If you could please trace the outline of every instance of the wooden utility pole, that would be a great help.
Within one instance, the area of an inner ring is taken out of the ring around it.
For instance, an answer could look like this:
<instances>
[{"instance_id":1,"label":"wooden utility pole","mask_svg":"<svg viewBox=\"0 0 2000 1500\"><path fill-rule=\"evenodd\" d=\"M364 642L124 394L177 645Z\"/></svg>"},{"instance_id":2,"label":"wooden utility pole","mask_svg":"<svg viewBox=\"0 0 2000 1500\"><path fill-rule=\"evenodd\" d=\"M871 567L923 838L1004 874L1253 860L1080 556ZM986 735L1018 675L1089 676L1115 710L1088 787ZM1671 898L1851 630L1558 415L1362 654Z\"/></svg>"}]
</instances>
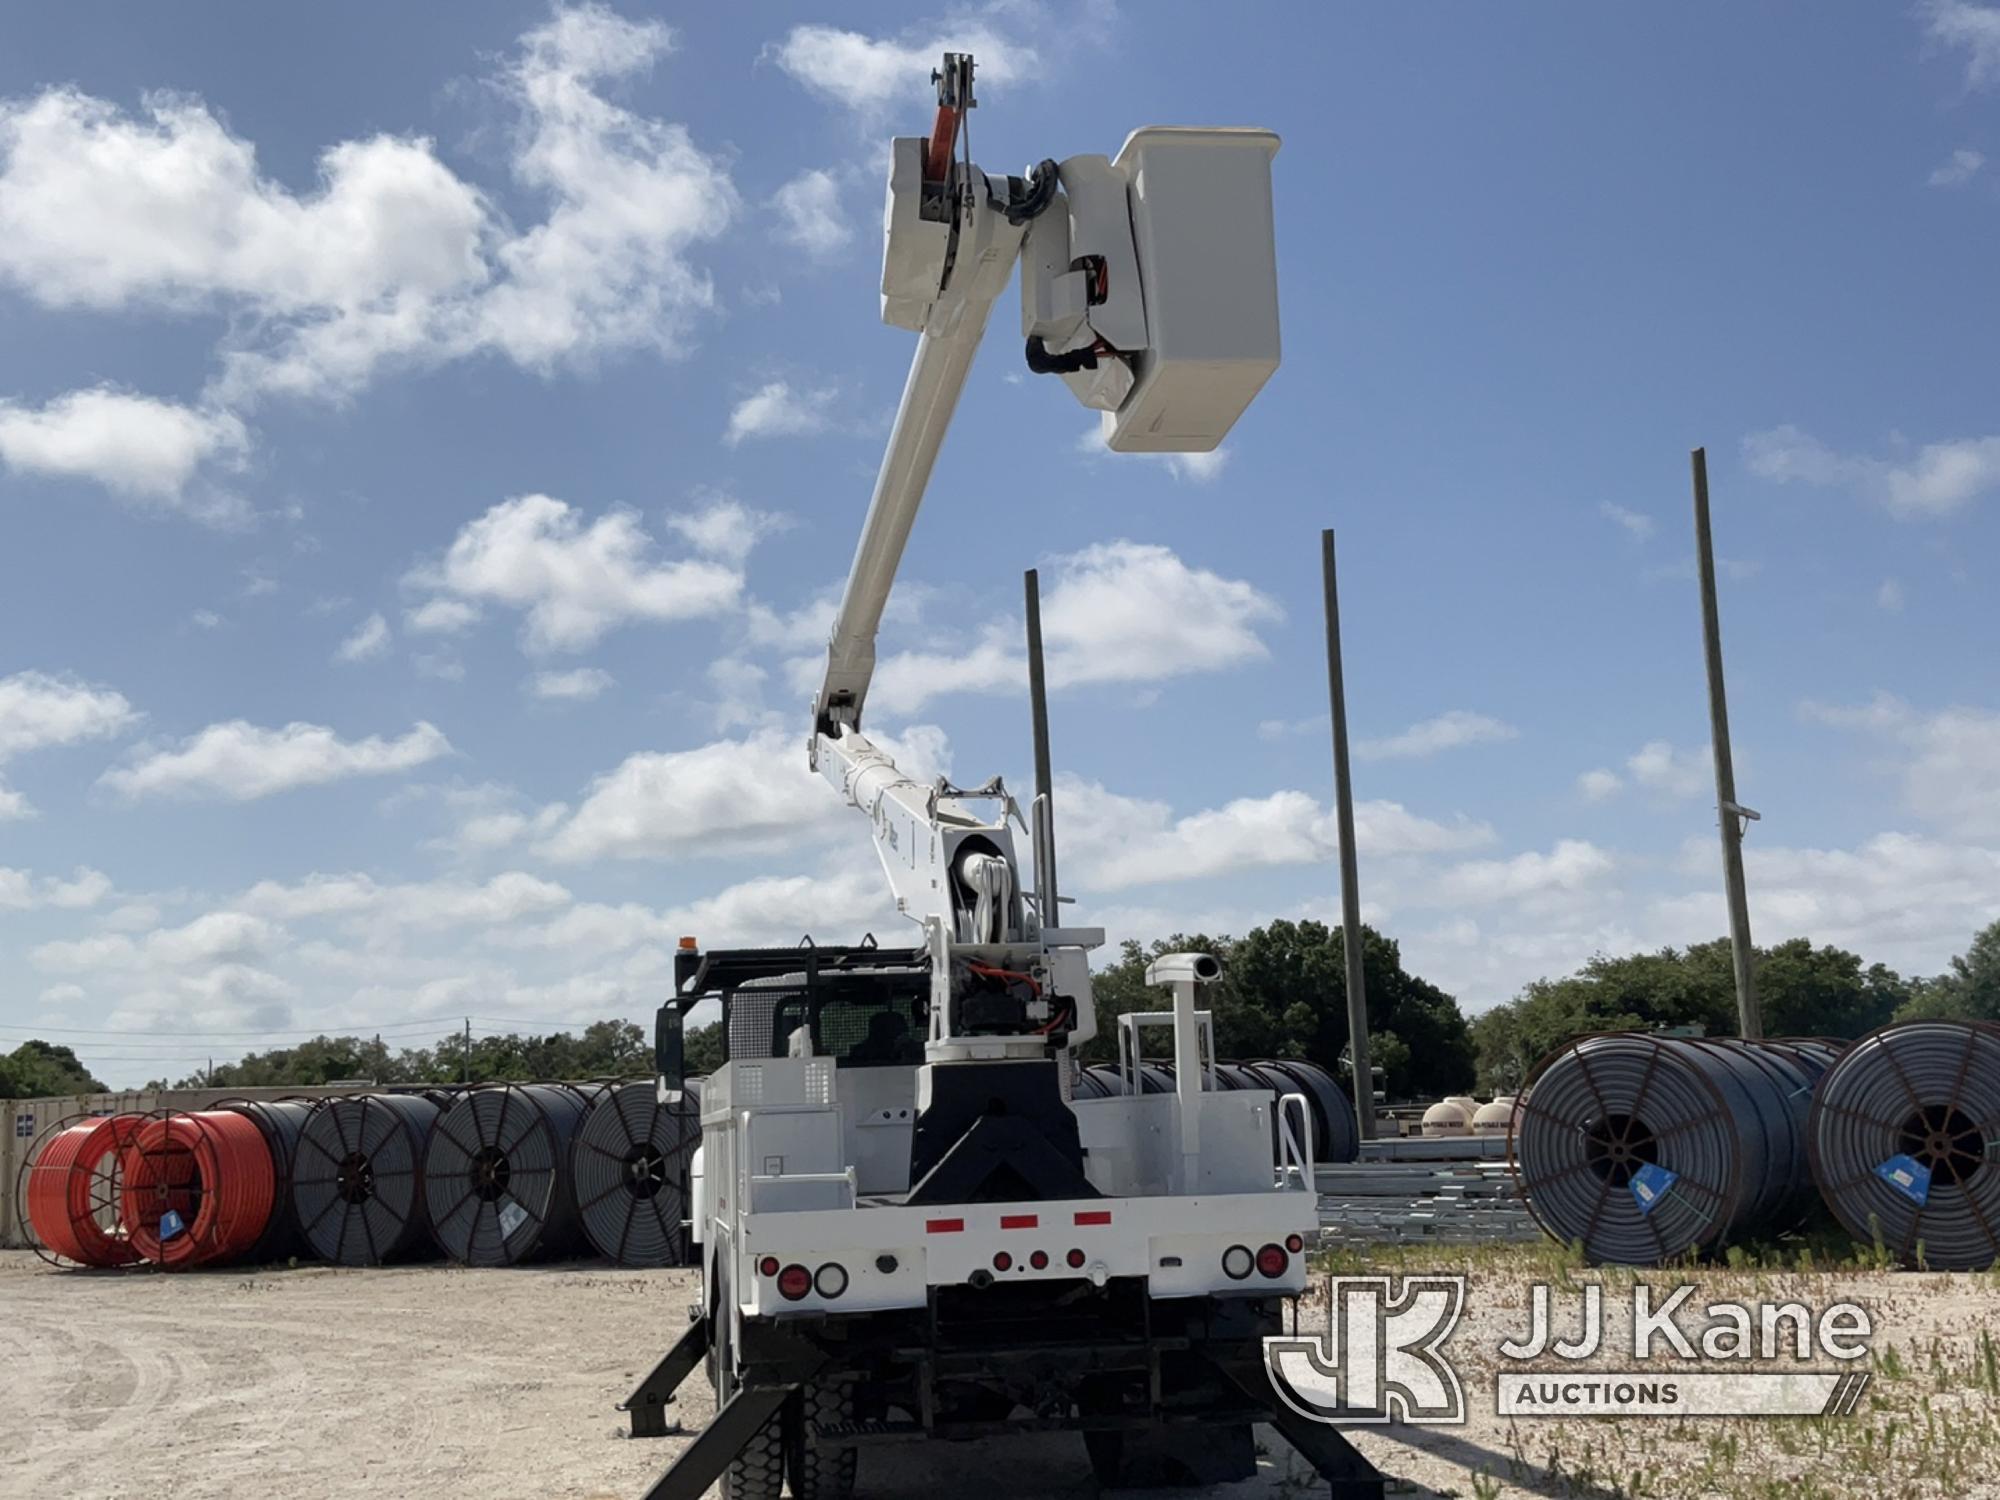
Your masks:
<instances>
[{"instance_id":1,"label":"wooden utility pole","mask_svg":"<svg viewBox=\"0 0 2000 1500\"><path fill-rule=\"evenodd\" d=\"M461 1083L469 1083L470 1053L471 1049L470 1020L469 1015L464 1022L464 1035L462 1055Z\"/></svg>"},{"instance_id":2,"label":"wooden utility pole","mask_svg":"<svg viewBox=\"0 0 2000 1500\"><path fill-rule=\"evenodd\" d=\"M1698 447L1691 454L1698 570L1700 587L1715 781L1740 1035L1748 1040L1763 1037L1761 1011L1756 994L1752 946L1742 854L1743 826L1760 815L1737 803L1723 671L1705 453Z\"/></svg>"},{"instance_id":3,"label":"wooden utility pole","mask_svg":"<svg viewBox=\"0 0 2000 1500\"><path fill-rule=\"evenodd\" d=\"M1376 1115L1369 1044L1353 810L1336 577L1335 533L1330 527L1322 531L1322 546L1327 648L1341 882L1345 982L1356 1121L1360 1140L1374 1140Z\"/></svg>"}]
</instances>

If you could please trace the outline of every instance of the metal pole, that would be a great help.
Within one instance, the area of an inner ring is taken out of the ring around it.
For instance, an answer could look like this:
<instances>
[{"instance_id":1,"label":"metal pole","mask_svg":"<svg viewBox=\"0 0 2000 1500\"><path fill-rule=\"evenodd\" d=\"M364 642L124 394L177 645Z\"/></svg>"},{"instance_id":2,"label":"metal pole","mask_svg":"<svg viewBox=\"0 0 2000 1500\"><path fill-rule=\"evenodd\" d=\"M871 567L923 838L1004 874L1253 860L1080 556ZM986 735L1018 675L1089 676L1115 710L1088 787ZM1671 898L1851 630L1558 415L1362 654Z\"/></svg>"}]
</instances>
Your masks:
<instances>
[{"instance_id":1,"label":"metal pole","mask_svg":"<svg viewBox=\"0 0 2000 1500\"><path fill-rule=\"evenodd\" d=\"M1330 527L1322 531L1322 544L1328 667L1334 761L1341 882L1345 982L1357 1128L1361 1140L1374 1140L1376 1115L1369 1047L1359 896L1336 575L1335 533Z\"/></svg>"},{"instance_id":2,"label":"metal pole","mask_svg":"<svg viewBox=\"0 0 2000 1500\"><path fill-rule=\"evenodd\" d=\"M467 1016L464 1023L464 1041L462 1055L461 1083L469 1083L470 1052L471 1045L470 1028L470 1020Z\"/></svg>"},{"instance_id":3,"label":"metal pole","mask_svg":"<svg viewBox=\"0 0 2000 1500\"><path fill-rule=\"evenodd\" d=\"M1763 1026L1755 988L1752 947L1742 853L1743 821L1758 816L1737 804L1725 692L1711 528L1705 449L1696 447L1691 454L1697 551L1717 802L1740 1033L1744 1038L1762 1038Z\"/></svg>"},{"instance_id":4,"label":"metal pole","mask_svg":"<svg viewBox=\"0 0 2000 1500\"><path fill-rule=\"evenodd\" d=\"M1030 568L1025 575L1025 605L1035 780L1035 816L1033 832L1038 907L1043 927L1060 926L1053 816L1052 768L1039 597L1038 571Z\"/></svg>"}]
</instances>

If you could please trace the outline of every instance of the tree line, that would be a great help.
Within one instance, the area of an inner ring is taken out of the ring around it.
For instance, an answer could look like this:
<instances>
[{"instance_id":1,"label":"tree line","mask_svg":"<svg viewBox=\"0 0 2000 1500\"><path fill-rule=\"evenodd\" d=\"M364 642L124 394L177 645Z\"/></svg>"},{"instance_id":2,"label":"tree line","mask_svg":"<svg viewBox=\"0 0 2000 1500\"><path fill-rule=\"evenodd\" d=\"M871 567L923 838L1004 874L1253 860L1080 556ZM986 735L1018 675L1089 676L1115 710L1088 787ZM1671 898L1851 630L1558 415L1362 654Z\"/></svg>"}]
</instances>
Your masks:
<instances>
[{"instance_id":1,"label":"tree line","mask_svg":"<svg viewBox=\"0 0 2000 1500\"><path fill-rule=\"evenodd\" d=\"M1405 967L1398 942L1364 925L1362 960L1369 1014L1371 1062L1382 1071L1388 1099L1422 1101L1462 1092L1507 1093L1519 1088L1538 1060L1581 1032L1691 1028L1708 1035L1735 1035L1738 1023L1728 940L1621 956L1597 955L1570 976L1531 982L1513 999L1468 1020L1455 997ZM1147 945L1129 940L1092 978L1099 1034L1081 1049L1085 1062L1116 1061L1117 1017L1131 1010L1164 1008L1164 994L1143 982L1147 964L1163 953L1201 950L1223 960L1223 977L1204 991L1222 1058L1294 1057L1317 1063L1344 1080L1347 1034L1344 934L1317 921L1276 920L1239 937L1179 933ZM434 1045L392 1049L379 1038L320 1036L146 1088L313 1086L360 1078L387 1085L636 1076L651 1072L651 1045L643 1027L625 1020L602 1020L574 1032L443 1037ZM1847 951L1800 938L1756 950L1755 973L1767 1034L1852 1038L1898 1018L1951 1018L2000 1021L2000 920L1982 930L1940 976L1910 978ZM35 1040L0 1058L0 1098L104 1091L70 1048ZM720 1023L689 1029L684 1049L689 1074L709 1073L723 1062Z\"/></svg>"}]
</instances>

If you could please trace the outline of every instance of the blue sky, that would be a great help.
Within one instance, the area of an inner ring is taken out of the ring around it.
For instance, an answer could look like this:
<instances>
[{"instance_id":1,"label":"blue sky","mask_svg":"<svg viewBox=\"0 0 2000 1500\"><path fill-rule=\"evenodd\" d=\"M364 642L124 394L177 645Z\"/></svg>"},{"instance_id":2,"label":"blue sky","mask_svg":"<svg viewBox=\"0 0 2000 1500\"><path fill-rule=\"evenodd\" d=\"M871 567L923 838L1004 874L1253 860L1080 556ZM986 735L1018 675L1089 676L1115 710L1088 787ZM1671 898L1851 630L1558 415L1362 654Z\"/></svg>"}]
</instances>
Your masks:
<instances>
[{"instance_id":1,"label":"blue sky","mask_svg":"<svg viewBox=\"0 0 2000 1500\"><path fill-rule=\"evenodd\" d=\"M1044 569L1067 883L1082 919L1137 937L1337 911L1317 578L1317 529L1339 529L1365 907L1419 969L1478 1010L1591 955L1721 933L1691 546L1686 450L1709 447L1742 799L1766 814L1750 837L1751 916L1760 941L1803 934L1928 973L2000 912L2000 677L1984 560L2000 549L1994 245L2000 224L2000 8L1968 2L1818 8L1316 7L1222 28L1210 6L1003 3L949 13L874 5L571 9L526 5L95 12L44 6L8 20L0 75L0 1038L56 1034L126 1082L332 1027L424 1041L470 1014L480 1030L652 1013L674 940L899 939L862 822L805 769L806 700L911 347L876 314L883 143L926 129L933 54L968 45L982 65L972 151L991 170L1117 146L1140 124L1223 123L1273 127L1285 364L1213 461L1112 457L1059 384L1025 375L1003 303L906 561L869 720L925 769L1029 781L1019 636L1020 570Z\"/></svg>"}]
</instances>

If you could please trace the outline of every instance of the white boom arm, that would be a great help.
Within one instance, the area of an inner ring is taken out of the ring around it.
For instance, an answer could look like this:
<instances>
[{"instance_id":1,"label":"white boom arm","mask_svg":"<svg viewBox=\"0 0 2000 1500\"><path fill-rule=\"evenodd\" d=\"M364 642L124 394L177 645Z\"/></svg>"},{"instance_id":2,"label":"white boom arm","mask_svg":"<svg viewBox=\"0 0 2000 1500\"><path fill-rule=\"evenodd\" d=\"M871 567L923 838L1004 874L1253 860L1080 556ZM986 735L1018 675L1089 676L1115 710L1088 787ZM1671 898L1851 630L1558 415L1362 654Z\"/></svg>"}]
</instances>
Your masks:
<instances>
[{"instance_id":1,"label":"white boom arm","mask_svg":"<svg viewBox=\"0 0 2000 1500\"><path fill-rule=\"evenodd\" d=\"M1099 155L1041 162L1026 178L989 176L956 152L972 96L972 58L946 53L932 137L893 140L885 222L883 318L920 336L829 642L826 672L813 706L812 764L871 820L877 849L901 911L924 925L934 957L931 1057L958 1044L948 997L951 948L976 947L987 965L1040 974L1044 990L1076 999L1072 1041L1093 1034L1084 950L1103 941L1096 929L1058 930L1055 916L1024 903L1008 816L1019 814L998 778L973 791L914 782L860 732L881 620L923 496L994 305L1023 255L1022 326L1031 370L1059 375L1085 405L1101 410L1108 447L1144 451L1211 451L1278 363L1269 166L1278 139L1267 131L1152 129L1135 133L1114 163ZM967 805L980 797L998 803L989 819Z\"/></svg>"}]
</instances>

